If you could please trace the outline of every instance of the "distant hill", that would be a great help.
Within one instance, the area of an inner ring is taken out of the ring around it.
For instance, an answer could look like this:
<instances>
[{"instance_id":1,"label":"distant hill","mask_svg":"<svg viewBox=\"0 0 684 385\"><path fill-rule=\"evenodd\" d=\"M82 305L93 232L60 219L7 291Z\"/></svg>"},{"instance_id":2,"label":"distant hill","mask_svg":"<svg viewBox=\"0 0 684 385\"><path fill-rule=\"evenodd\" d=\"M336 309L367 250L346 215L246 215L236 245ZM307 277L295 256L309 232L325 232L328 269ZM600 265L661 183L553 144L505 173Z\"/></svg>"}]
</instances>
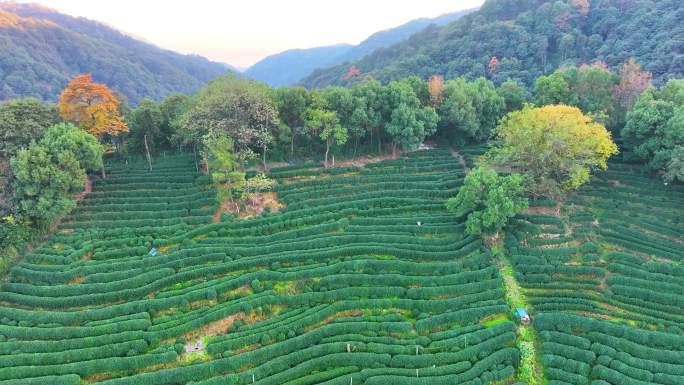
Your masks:
<instances>
[{"instance_id":1,"label":"distant hill","mask_svg":"<svg viewBox=\"0 0 684 385\"><path fill-rule=\"evenodd\" d=\"M193 93L205 83L229 71L225 64L213 62L197 55L185 55L163 49L136 39L101 23L82 18L75 18L36 4L0 3L0 94L0 99L33 96L41 99L54 101L72 76L79 73L91 73L96 81L102 82L123 95L133 104L145 97L159 99L173 92Z\"/></svg>"},{"instance_id":2,"label":"distant hill","mask_svg":"<svg viewBox=\"0 0 684 385\"><path fill-rule=\"evenodd\" d=\"M273 55L268 56L247 69L244 73L247 76L266 83L275 87L279 86L292 85L315 69L334 65L340 62L338 59L348 52L353 46L346 44L320 47L305 49L295 49L289 50Z\"/></svg>"},{"instance_id":3,"label":"distant hill","mask_svg":"<svg viewBox=\"0 0 684 385\"><path fill-rule=\"evenodd\" d=\"M245 71L245 75L273 86L293 85L316 69L336 65L340 63L357 60L379 48L386 47L406 39L415 33L433 24L440 25L446 24L477 9L470 9L446 14L433 18L424 18L413 20L400 26L375 33L358 45L339 44L331 46L288 50L265 58Z\"/></svg>"},{"instance_id":4,"label":"distant hill","mask_svg":"<svg viewBox=\"0 0 684 385\"><path fill-rule=\"evenodd\" d=\"M529 0L487 0L480 10L443 26L430 27L393 46L381 48L353 63L362 72L359 78L372 77L383 82L411 75L417 75L426 78L437 73L447 78L485 76L499 83L511 77L531 86L535 78L564 65L579 65L600 60L615 68L633 56L646 70L653 72L655 81L659 82L671 77L684 77L684 10L684 2L677 0L652 1L648 0L562 0L557 1ZM329 85L343 85L356 80L344 80L351 63L346 63L315 71L301 82L308 87L321 87ZM491 71L489 64L493 57L497 58L497 64Z\"/></svg>"}]
</instances>

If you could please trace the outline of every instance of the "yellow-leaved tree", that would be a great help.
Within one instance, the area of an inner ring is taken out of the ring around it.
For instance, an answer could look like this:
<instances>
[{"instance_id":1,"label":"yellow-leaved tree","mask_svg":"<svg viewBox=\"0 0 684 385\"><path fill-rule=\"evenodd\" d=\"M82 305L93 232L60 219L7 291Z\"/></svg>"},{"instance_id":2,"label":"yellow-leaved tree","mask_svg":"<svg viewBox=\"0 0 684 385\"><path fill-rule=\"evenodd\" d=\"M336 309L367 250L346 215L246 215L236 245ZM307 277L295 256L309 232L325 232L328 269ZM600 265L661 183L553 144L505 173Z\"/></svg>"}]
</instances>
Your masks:
<instances>
[{"instance_id":1,"label":"yellow-leaved tree","mask_svg":"<svg viewBox=\"0 0 684 385\"><path fill-rule=\"evenodd\" d=\"M60 95L59 104L59 110L61 118L75 123L82 129L95 136L101 141L104 135L115 136L130 131L119 112L119 101L108 87L104 84L93 82L90 74L82 74L74 77ZM104 165L101 172L104 179Z\"/></svg>"},{"instance_id":2,"label":"yellow-leaved tree","mask_svg":"<svg viewBox=\"0 0 684 385\"><path fill-rule=\"evenodd\" d=\"M577 188L588 181L592 170L597 169L607 169L607 159L619 152L611 137L610 132L601 124L595 122L588 116L583 114L578 108L565 105L548 105L541 107L528 106L519 111L512 112L503 118L494 132L499 144L489 150L485 158L487 162L501 170L530 175L530 191L535 194L558 198L564 193Z\"/></svg>"}]
</instances>

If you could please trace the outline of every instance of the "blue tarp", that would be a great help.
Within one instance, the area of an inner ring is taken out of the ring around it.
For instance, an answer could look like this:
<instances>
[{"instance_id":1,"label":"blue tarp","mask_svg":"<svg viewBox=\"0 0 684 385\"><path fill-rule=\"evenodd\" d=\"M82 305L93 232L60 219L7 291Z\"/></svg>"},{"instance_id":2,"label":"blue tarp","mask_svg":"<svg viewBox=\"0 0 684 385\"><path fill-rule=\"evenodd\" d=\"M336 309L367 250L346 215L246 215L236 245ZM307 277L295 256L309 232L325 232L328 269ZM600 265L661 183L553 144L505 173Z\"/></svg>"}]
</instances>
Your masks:
<instances>
[{"instance_id":1,"label":"blue tarp","mask_svg":"<svg viewBox=\"0 0 684 385\"><path fill-rule=\"evenodd\" d=\"M157 255L158 254L158 250L156 248L152 248L149 252L148 255L153 256L153 257Z\"/></svg>"},{"instance_id":2,"label":"blue tarp","mask_svg":"<svg viewBox=\"0 0 684 385\"><path fill-rule=\"evenodd\" d=\"M522 308L516 308L516 311L518 315L521 319L524 318L529 317L528 313Z\"/></svg>"}]
</instances>

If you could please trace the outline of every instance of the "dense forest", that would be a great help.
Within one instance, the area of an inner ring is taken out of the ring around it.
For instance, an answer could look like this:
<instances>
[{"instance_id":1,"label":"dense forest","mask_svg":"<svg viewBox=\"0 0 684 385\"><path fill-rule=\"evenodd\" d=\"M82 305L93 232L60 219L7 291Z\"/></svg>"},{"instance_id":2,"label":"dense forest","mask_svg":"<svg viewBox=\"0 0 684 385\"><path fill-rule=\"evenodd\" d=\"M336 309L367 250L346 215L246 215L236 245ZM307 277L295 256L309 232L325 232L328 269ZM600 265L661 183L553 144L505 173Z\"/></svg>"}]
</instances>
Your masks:
<instances>
[{"instance_id":1,"label":"dense forest","mask_svg":"<svg viewBox=\"0 0 684 385\"><path fill-rule=\"evenodd\" d=\"M135 104L146 97L158 100L175 92L194 93L206 82L230 71L226 65L209 61L199 56L183 55L142 42L100 23L81 18L75 18L35 4L24 4L0 1L0 100L32 96L47 101L55 101L71 77L80 73L92 73L96 80L107 83L114 90Z\"/></svg>"},{"instance_id":2,"label":"dense forest","mask_svg":"<svg viewBox=\"0 0 684 385\"><path fill-rule=\"evenodd\" d=\"M486 77L498 85L510 78L528 86L533 85L535 79L562 66L575 66L599 60L616 69L632 56L647 70L653 73L656 83L661 84L669 78L684 76L684 54L682 42L684 31L681 21L684 17L684 3L674 0L656 1L642 0L552 1L530 0L486 1L479 11L441 27L429 28L396 45L378 50L360 60L353 63L358 72L355 76L347 76L351 64L347 63L314 72L301 82L308 87L349 84L368 76L384 82L403 78L410 75L417 75L425 79L436 74L448 79L464 76L469 78Z\"/></svg>"}]
</instances>

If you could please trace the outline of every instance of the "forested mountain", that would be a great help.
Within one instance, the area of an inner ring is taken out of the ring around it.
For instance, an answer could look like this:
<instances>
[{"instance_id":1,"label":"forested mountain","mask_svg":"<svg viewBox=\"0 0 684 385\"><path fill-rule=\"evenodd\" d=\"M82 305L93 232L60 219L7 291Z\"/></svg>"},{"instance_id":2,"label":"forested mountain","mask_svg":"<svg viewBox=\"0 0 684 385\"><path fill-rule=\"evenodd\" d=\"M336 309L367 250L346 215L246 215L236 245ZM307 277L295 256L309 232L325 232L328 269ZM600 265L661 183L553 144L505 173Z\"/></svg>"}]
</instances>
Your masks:
<instances>
[{"instance_id":1,"label":"forested mountain","mask_svg":"<svg viewBox=\"0 0 684 385\"><path fill-rule=\"evenodd\" d=\"M571 0L553 1L531 0L487 0L479 11L443 26L430 27L391 47L379 49L355 63L360 72L359 78L370 76L383 82L416 74L424 78L438 73L446 78L486 76L498 84L510 78L531 86L535 78L564 65L579 65L600 60L614 68L633 57L647 70L652 72L657 83L671 77L681 77L684 72L684 2L677 0L650 1L646 0ZM327 69L317 70L302 81L306 86L317 87L350 83L356 79L346 76L351 64L344 63Z\"/></svg>"},{"instance_id":2,"label":"forested mountain","mask_svg":"<svg viewBox=\"0 0 684 385\"><path fill-rule=\"evenodd\" d=\"M391 46L408 38L415 33L433 24L438 25L443 25L455 20L462 16L475 11L475 9L469 9L441 15L435 18L421 18L410 21L400 26L375 33L357 45L341 44L331 46L288 50L265 58L248 69L245 73L249 76L273 86L281 86L294 84L318 68L322 68L360 59L378 48Z\"/></svg>"},{"instance_id":3,"label":"forested mountain","mask_svg":"<svg viewBox=\"0 0 684 385\"><path fill-rule=\"evenodd\" d=\"M107 84L126 97L133 104L145 97L159 99L174 92L193 93L206 82L228 71L224 64L212 62L197 55L184 55L157 47L135 39L101 23L82 18L75 18L35 4L0 3L0 94L0 100L30 96L46 100L54 101L72 76L79 73L91 73L96 80Z\"/></svg>"},{"instance_id":4,"label":"forested mountain","mask_svg":"<svg viewBox=\"0 0 684 385\"><path fill-rule=\"evenodd\" d=\"M294 84L315 69L333 65L339 63L338 58L347 53L353 46L345 43L337 45L311 48L307 49L293 49L269 56L256 63L245 71L245 75L252 78L266 83L272 86L281 86Z\"/></svg>"}]
</instances>

